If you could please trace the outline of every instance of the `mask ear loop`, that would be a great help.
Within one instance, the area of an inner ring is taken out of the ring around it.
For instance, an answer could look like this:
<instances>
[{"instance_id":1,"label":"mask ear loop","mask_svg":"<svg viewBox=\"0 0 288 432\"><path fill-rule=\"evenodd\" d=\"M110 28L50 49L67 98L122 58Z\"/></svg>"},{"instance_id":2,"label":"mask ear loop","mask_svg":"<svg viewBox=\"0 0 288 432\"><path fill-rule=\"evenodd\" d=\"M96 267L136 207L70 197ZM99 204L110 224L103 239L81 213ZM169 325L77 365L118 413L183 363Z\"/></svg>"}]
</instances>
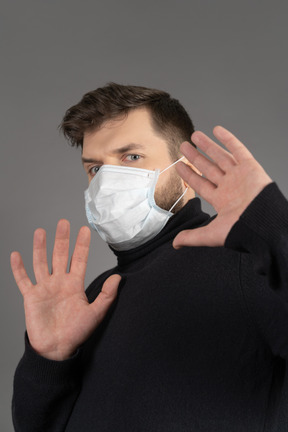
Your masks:
<instances>
[{"instance_id":1,"label":"mask ear loop","mask_svg":"<svg viewBox=\"0 0 288 432\"><path fill-rule=\"evenodd\" d=\"M166 171L167 170L171 167L173 166L183 159L184 159L184 156L183 156L176 161L167 167L159 173L159 175Z\"/></svg>"},{"instance_id":2,"label":"mask ear loop","mask_svg":"<svg viewBox=\"0 0 288 432\"><path fill-rule=\"evenodd\" d=\"M183 193L176 201L172 206L169 211L170 213L173 209L177 204L183 197L186 193L188 189L188 187L186 187L185 191Z\"/></svg>"},{"instance_id":3,"label":"mask ear loop","mask_svg":"<svg viewBox=\"0 0 288 432\"><path fill-rule=\"evenodd\" d=\"M186 186L186 188L182 195L180 196L172 206L169 211L170 213L173 209L177 204L183 197L187 191L188 190L188 186ZM184 156L183 156L176 161L160 172L159 175L166 171L167 170L171 167L176 164L183 159L184 159Z\"/></svg>"}]
</instances>

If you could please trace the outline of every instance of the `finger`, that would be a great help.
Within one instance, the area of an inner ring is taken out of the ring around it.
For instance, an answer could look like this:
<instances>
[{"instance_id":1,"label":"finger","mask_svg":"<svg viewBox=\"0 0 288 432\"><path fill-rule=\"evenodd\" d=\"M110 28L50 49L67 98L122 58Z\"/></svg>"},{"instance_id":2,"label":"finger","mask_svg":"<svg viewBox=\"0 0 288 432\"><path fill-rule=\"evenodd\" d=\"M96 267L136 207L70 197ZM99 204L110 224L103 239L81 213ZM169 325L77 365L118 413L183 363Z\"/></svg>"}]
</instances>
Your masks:
<instances>
[{"instance_id":1,"label":"finger","mask_svg":"<svg viewBox=\"0 0 288 432\"><path fill-rule=\"evenodd\" d=\"M64 273L67 271L67 267L69 254L69 243L70 229L70 225L69 221L63 219L58 222L56 230L55 240L52 258L52 268L53 273Z\"/></svg>"},{"instance_id":2,"label":"finger","mask_svg":"<svg viewBox=\"0 0 288 432\"><path fill-rule=\"evenodd\" d=\"M190 167L186 164L182 162L178 162L175 167L177 172L186 183L197 193L203 198L207 201L212 204L213 198L213 194L217 186L211 182L207 179L202 177L198 174Z\"/></svg>"},{"instance_id":3,"label":"finger","mask_svg":"<svg viewBox=\"0 0 288 432\"><path fill-rule=\"evenodd\" d=\"M37 283L41 280L49 276L48 264L47 261L46 238L46 233L44 229L39 228L34 232L33 247L33 264L34 272Z\"/></svg>"},{"instance_id":4,"label":"finger","mask_svg":"<svg viewBox=\"0 0 288 432\"><path fill-rule=\"evenodd\" d=\"M90 241L91 235L90 229L84 225L79 231L76 242L74 251L72 256L71 263L70 272L75 274L82 279L86 278L85 277L86 270L89 252Z\"/></svg>"},{"instance_id":5,"label":"finger","mask_svg":"<svg viewBox=\"0 0 288 432\"><path fill-rule=\"evenodd\" d=\"M33 285L27 274L25 269L23 263L21 256L18 252L12 252L11 255L10 259L11 267L15 281L19 289L23 296L26 294Z\"/></svg>"},{"instance_id":6,"label":"finger","mask_svg":"<svg viewBox=\"0 0 288 432\"><path fill-rule=\"evenodd\" d=\"M211 230L209 226L206 227L203 227L190 230L186 230L182 231L174 238L173 245L174 249L179 249L182 247L187 246L191 247L192 246L196 247L207 246L211 247L222 246L222 240L215 235L215 231Z\"/></svg>"},{"instance_id":7,"label":"finger","mask_svg":"<svg viewBox=\"0 0 288 432\"><path fill-rule=\"evenodd\" d=\"M225 173L213 162L203 155L188 142L184 142L180 147L182 154L186 156L187 159L196 167L200 170L203 175L216 185L218 185L219 180Z\"/></svg>"},{"instance_id":8,"label":"finger","mask_svg":"<svg viewBox=\"0 0 288 432\"><path fill-rule=\"evenodd\" d=\"M225 172L232 167L236 165L236 161L233 155L216 143L201 131L197 131L192 134L191 138L194 144L199 148L217 164L221 170Z\"/></svg>"},{"instance_id":9,"label":"finger","mask_svg":"<svg viewBox=\"0 0 288 432\"><path fill-rule=\"evenodd\" d=\"M107 313L110 307L116 298L119 284L121 280L121 276L117 274L114 274L107 279L104 283L101 291L92 304L90 305L94 310L97 314L97 321L100 323L103 319Z\"/></svg>"},{"instance_id":10,"label":"finger","mask_svg":"<svg viewBox=\"0 0 288 432\"><path fill-rule=\"evenodd\" d=\"M213 131L214 136L229 150L234 157L236 161L241 162L241 161L253 158L253 156L251 153L240 140L239 140L229 131L223 127L221 126L216 126Z\"/></svg>"}]
</instances>

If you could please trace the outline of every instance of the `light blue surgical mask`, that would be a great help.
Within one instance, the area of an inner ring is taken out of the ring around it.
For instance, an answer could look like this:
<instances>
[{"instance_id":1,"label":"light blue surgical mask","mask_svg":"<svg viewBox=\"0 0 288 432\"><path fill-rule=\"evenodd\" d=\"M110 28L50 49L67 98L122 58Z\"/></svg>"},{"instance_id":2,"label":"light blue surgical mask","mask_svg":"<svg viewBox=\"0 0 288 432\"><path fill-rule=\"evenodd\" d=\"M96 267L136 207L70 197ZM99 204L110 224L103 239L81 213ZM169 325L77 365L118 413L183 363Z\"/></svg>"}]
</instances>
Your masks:
<instances>
[{"instance_id":1,"label":"light blue surgical mask","mask_svg":"<svg viewBox=\"0 0 288 432\"><path fill-rule=\"evenodd\" d=\"M168 211L161 208L155 203L154 196L156 184L159 176L164 172L184 158L184 156L162 171L156 170L155 171L130 167L109 165L102 165L97 174L90 183L88 188L85 192L85 205L86 215L89 223L110 246L116 250L130 250L146 242L156 236L162 229L173 214L172 210L184 195L188 188L182 194Z\"/></svg>"}]
</instances>

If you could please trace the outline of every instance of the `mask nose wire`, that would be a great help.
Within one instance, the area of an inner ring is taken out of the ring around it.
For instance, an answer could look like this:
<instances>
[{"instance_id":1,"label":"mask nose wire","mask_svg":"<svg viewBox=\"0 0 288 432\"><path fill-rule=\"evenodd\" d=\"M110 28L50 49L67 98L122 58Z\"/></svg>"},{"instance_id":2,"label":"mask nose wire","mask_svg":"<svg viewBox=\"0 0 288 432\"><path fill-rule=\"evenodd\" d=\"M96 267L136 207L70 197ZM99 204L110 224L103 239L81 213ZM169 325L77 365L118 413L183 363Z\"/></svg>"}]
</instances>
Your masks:
<instances>
[{"instance_id":1,"label":"mask nose wire","mask_svg":"<svg viewBox=\"0 0 288 432\"><path fill-rule=\"evenodd\" d=\"M171 167L176 164L183 159L184 159L184 156L183 156L176 161L167 167L159 173L159 175L166 171L167 170Z\"/></svg>"}]
</instances>

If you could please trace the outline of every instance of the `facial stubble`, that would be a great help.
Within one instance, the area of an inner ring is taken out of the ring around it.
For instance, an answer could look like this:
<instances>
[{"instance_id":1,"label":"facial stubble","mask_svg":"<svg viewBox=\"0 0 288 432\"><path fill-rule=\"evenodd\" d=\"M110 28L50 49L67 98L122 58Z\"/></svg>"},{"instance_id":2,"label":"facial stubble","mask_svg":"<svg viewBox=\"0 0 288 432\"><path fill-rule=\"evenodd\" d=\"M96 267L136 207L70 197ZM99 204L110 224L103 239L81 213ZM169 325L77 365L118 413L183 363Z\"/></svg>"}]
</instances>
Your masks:
<instances>
[{"instance_id":1,"label":"facial stubble","mask_svg":"<svg viewBox=\"0 0 288 432\"><path fill-rule=\"evenodd\" d=\"M156 204L163 209L169 211L172 206L183 193L184 193L182 180L180 178L176 173L177 172L172 172L168 180L164 186L160 190L155 192L155 196L154 196ZM181 199L172 210L173 213L177 213L184 205L184 200L182 197Z\"/></svg>"}]
</instances>

